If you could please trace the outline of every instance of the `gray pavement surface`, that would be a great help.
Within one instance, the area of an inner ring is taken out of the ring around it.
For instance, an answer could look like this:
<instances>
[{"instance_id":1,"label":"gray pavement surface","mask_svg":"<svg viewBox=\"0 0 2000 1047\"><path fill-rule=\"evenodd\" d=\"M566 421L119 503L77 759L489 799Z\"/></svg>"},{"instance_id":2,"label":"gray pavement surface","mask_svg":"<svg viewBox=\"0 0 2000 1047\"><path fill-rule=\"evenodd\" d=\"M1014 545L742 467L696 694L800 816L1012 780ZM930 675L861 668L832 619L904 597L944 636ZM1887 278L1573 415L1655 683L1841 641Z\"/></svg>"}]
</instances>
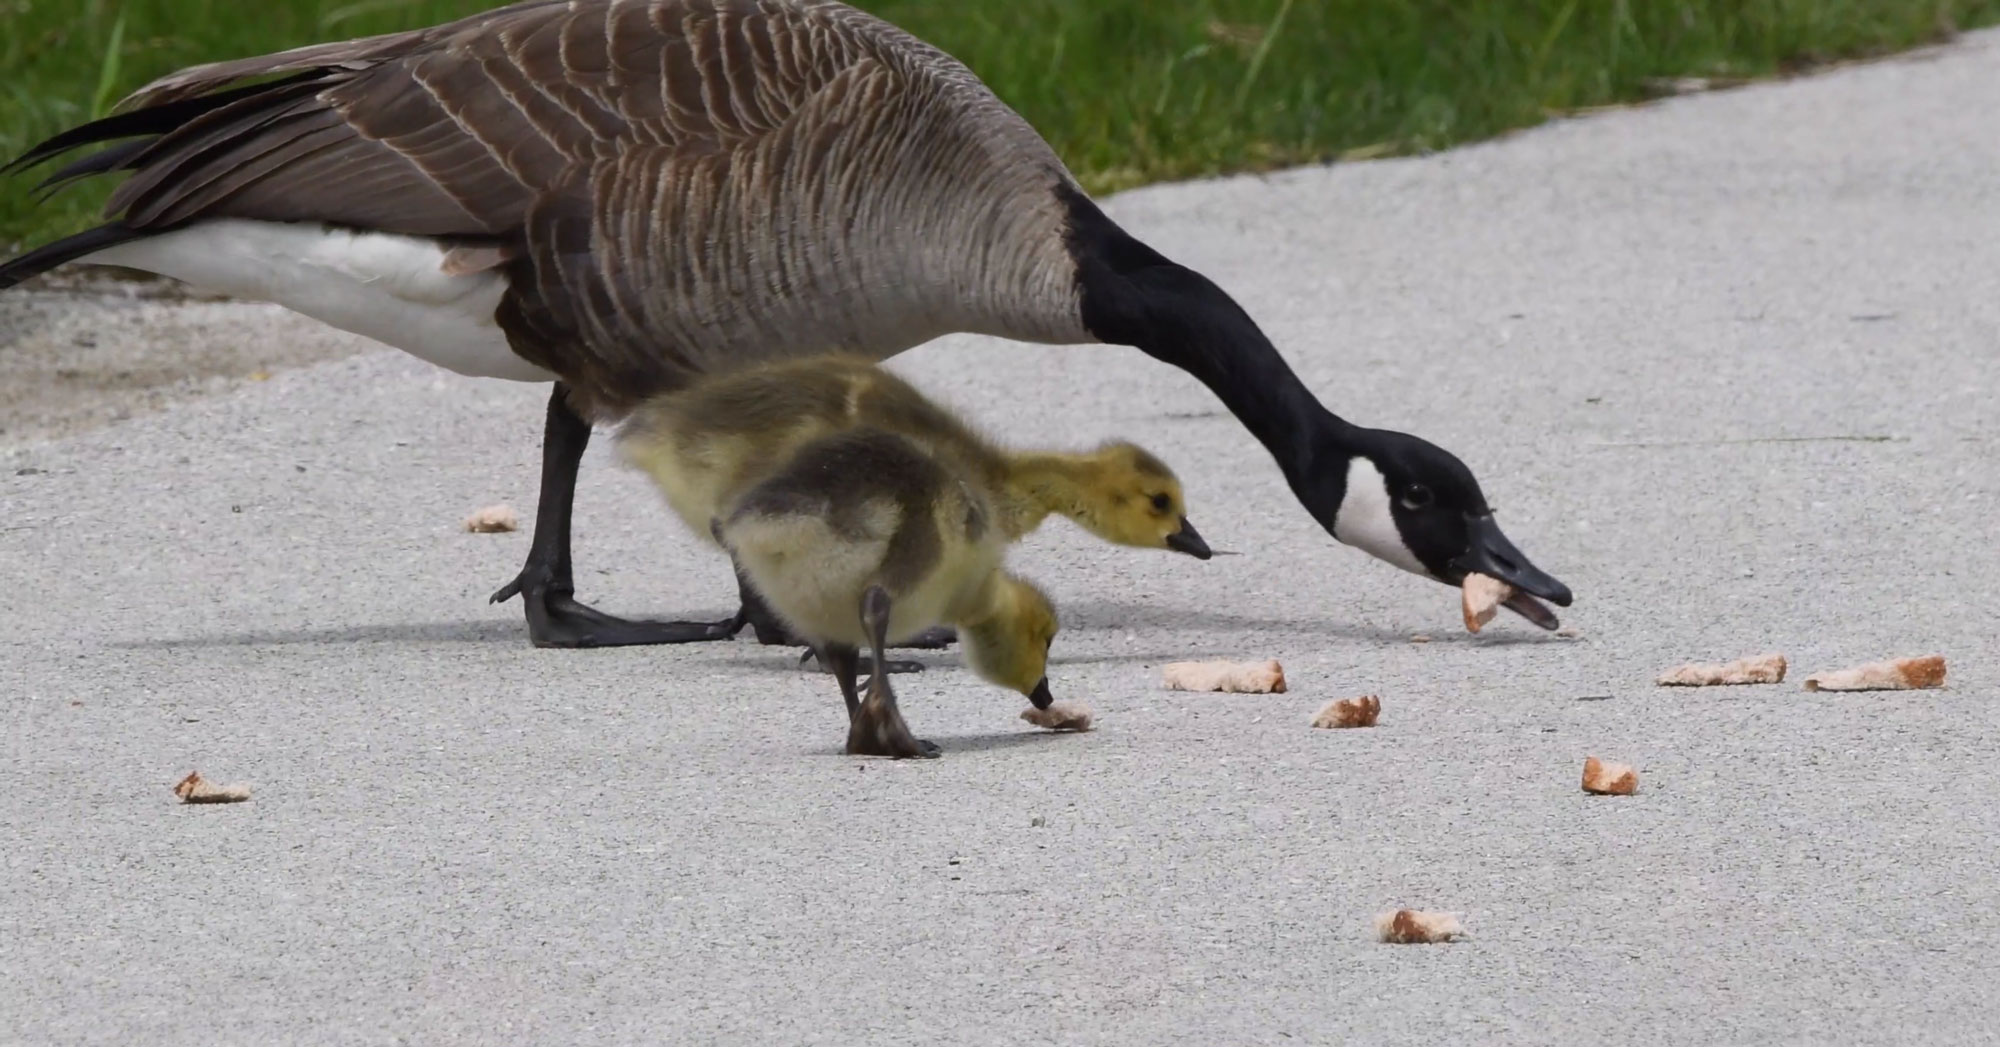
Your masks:
<instances>
[{"instance_id":1,"label":"gray pavement surface","mask_svg":"<svg viewBox=\"0 0 2000 1047\"><path fill-rule=\"evenodd\" d=\"M556 653L529 648L515 607L483 602L519 566L528 535L468 536L457 521L486 502L532 503L542 388L463 380L389 352L337 360L86 434L0 452L0 675L14 783L0 800L0 1041L28 1044L1167 1043L1972 1044L2000 1039L2000 555L1995 374L2000 322L2000 36L1984 33L1929 55L1568 122L1441 156L1148 189L1111 202L1121 222L1238 294L1336 411L1426 435L1469 459L1517 543L1579 594L1565 641L1506 617L1477 638L1462 632L1454 594L1332 544L1297 507L1264 454L1191 379L1123 349L1030 347L959 337L911 352L896 367L1017 439L1072 445L1120 434L1153 446L1187 478L1197 525L1228 556L1206 563L1097 546L1058 522L1022 546L1013 562L1048 585L1066 617L1052 683L1100 714L1092 734L1043 736L947 653L903 686L905 710L945 758L906 764L841 757L841 707L830 681L752 644ZM680 616L730 611L731 579L599 445L587 459L577 535L583 597L615 611ZM1935 650L1951 659L1947 689L1911 694L1806 694L1796 679L1820 668ZM1281 658L1292 692L1213 697L1160 690L1161 663L1192 656ZM1791 656L1795 678L1779 686L1693 692L1650 686L1667 665L1771 650ZM1438 947L1376 945L1370 918L1395 905L1461 912L1470 940ZM168 787L191 769L257 790L240 806L178 807ZM1586 754L1638 765L1637 797L1586 798L1577 783ZM1377 729L1308 730L1326 699L1379 693Z\"/></svg>"}]
</instances>

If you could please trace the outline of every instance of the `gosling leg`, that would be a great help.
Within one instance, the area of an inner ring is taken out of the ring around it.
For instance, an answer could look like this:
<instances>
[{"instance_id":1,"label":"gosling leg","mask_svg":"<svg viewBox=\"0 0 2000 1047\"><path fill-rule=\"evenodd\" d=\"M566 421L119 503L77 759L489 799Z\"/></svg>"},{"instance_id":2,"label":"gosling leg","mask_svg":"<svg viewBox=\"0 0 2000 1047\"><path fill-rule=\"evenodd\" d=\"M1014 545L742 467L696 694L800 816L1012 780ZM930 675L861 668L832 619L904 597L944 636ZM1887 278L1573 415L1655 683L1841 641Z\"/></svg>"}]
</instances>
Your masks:
<instances>
[{"instance_id":1,"label":"gosling leg","mask_svg":"<svg viewBox=\"0 0 2000 1047\"><path fill-rule=\"evenodd\" d=\"M853 646L842 644L828 644L820 658L821 664L836 677L846 705L851 729L860 707L860 700L857 687L859 652Z\"/></svg>"},{"instance_id":2,"label":"gosling leg","mask_svg":"<svg viewBox=\"0 0 2000 1047\"><path fill-rule=\"evenodd\" d=\"M741 609L735 621L734 630L749 625L761 645L804 645L769 607L761 595L746 577L739 565L737 573ZM897 646L904 648L942 649L957 641L955 630L948 627L934 627ZM923 662L891 658L885 663L890 674L920 673L925 667ZM834 672L832 667L813 647L807 646L800 656L800 666L817 660L822 672ZM875 659L872 653L860 655L859 672L872 676L875 672Z\"/></svg>"},{"instance_id":3,"label":"gosling leg","mask_svg":"<svg viewBox=\"0 0 2000 1047\"><path fill-rule=\"evenodd\" d=\"M591 435L590 424L569 406L567 386L557 382L547 405L541 483L533 537L526 563L517 577L492 595L491 602L497 603L521 595L531 641L537 647L571 648L682 643L726 639L734 634L733 622L672 622L627 620L605 614L575 600L571 548L571 522L578 467Z\"/></svg>"},{"instance_id":4,"label":"gosling leg","mask_svg":"<svg viewBox=\"0 0 2000 1047\"><path fill-rule=\"evenodd\" d=\"M940 754L937 745L914 737L901 714L886 673L875 673L870 679L867 697L861 701L852 718L846 750L849 754L890 756L898 758L935 758ZM890 618L891 597L880 585L869 587L861 601L861 619L870 639L870 646L877 664L885 664L886 637Z\"/></svg>"},{"instance_id":5,"label":"gosling leg","mask_svg":"<svg viewBox=\"0 0 2000 1047\"><path fill-rule=\"evenodd\" d=\"M804 646L799 665L818 660L822 672L833 672L832 668L818 652L795 634L769 606L738 563L731 559L739 585L739 613L725 625L731 637L748 625L761 645ZM956 641L955 629L941 627L927 630L899 647L942 648ZM890 673L914 673L925 669L921 662L906 660L891 660L886 663ZM872 676L876 670L873 655L861 655L859 663L861 670ZM711 530L719 544L728 547L723 540L719 521L711 522Z\"/></svg>"}]
</instances>

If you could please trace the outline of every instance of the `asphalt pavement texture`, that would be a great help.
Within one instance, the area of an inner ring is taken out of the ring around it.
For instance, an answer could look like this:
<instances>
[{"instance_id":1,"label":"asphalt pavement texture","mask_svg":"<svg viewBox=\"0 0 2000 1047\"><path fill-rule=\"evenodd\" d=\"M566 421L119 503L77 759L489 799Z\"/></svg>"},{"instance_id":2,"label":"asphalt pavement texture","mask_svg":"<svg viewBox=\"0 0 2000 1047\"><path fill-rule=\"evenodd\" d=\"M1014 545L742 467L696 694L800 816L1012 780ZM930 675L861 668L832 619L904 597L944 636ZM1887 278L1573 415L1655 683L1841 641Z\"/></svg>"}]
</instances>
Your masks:
<instances>
[{"instance_id":1,"label":"asphalt pavement texture","mask_svg":"<svg viewBox=\"0 0 2000 1047\"><path fill-rule=\"evenodd\" d=\"M544 387L462 379L386 350L296 370L86 433L0 451L0 681L13 783L0 801L0 1042L28 1044L1166 1043L1579 1044L1992 1043L2000 1034L2000 527L2000 237L2000 35L1986 32L1920 55L1574 120L1435 156L1151 188L1109 202L1128 229L1237 294L1331 408L1358 422L1422 433L1470 462L1516 544L1576 591L1563 639L1506 614L1476 637L1461 627L1456 593L1336 545L1299 508L1265 454L1193 379L1123 348L1038 347L956 336L905 354L893 366L1014 444L1076 446L1124 435L1179 469L1213 562L1107 547L1053 521L1012 556L1062 610L1052 687L1098 713L1094 732L1054 736L1019 721L1020 698L977 682L950 650L900 685L906 715L945 755L931 763L850 759L833 682L750 640L666 649L533 650L516 606L485 602L520 566L528 534L467 535L460 519L489 502L533 507ZM733 579L598 442L585 462L576 535L580 597L619 614L717 618L734 610ZM1948 687L1905 693L1806 693L1806 672L1934 651L1949 658ZM1165 661L1277 657L1292 689L1272 696L1165 692ZM1651 684L1671 664L1781 650L1794 674L1777 686L1684 690ZM1370 921L1396 906L1460 913L1469 937L1434 947L1377 944ZM245 805L181 806L169 788L190 770L255 789ZM1638 795L1594 798L1578 789L1586 755L1636 765ZM1379 694L1379 727L1311 730L1323 702Z\"/></svg>"}]
</instances>

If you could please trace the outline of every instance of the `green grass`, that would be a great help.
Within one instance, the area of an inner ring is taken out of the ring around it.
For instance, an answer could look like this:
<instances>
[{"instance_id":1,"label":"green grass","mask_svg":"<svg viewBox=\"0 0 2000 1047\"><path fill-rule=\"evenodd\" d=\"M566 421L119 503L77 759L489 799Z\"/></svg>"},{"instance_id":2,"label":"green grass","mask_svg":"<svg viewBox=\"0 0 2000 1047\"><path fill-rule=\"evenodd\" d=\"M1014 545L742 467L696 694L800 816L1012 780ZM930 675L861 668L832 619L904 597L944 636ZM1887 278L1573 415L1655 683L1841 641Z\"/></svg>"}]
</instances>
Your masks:
<instances>
[{"instance_id":1,"label":"green grass","mask_svg":"<svg viewBox=\"0 0 2000 1047\"><path fill-rule=\"evenodd\" d=\"M1641 99L1660 77L1758 77L1845 57L1877 54L1938 39L1957 29L2000 21L2000 0L861 0L865 6L959 56L1046 135L1092 190L1101 192L1158 180L1329 159L1429 150L1537 123L1552 113ZM0 0L0 154L11 156L32 142L99 113L146 79L186 64L425 24L490 5L470 0ZM39 207L30 206L27 176L0 183L0 243L37 240L89 225L104 189L72 190Z\"/></svg>"}]
</instances>

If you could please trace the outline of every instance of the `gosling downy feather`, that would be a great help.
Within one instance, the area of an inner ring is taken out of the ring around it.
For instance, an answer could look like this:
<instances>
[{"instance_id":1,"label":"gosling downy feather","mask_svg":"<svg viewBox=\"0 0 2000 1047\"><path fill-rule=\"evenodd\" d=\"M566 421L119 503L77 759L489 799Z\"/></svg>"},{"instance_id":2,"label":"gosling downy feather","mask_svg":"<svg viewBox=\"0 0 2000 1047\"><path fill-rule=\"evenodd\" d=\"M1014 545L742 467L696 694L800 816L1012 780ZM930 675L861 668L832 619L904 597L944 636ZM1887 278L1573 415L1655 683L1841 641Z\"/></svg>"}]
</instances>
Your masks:
<instances>
[{"instance_id":1,"label":"gosling downy feather","mask_svg":"<svg viewBox=\"0 0 2000 1047\"><path fill-rule=\"evenodd\" d=\"M986 679L1014 688L1044 709L1052 702L1046 679L1046 655L1056 629L1054 612L1040 592L1000 570L1008 539L993 523L993 499L977 480L900 434L859 427L809 441L725 509L713 531L767 603L803 639L812 645L840 681L850 714L849 752L902 756L936 755L936 748L911 737L896 710L887 672L872 673L869 698L858 702L854 682L858 649L866 645L879 665L889 644L942 624L961 626L970 665Z\"/></svg>"},{"instance_id":2,"label":"gosling downy feather","mask_svg":"<svg viewBox=\"0 0 2000 1047\"><path fill-rule=\"evenodd\" d=\"M690 530L704 537L723 506L803 444L832 433L863 427L897 434L975 477L991 498L994 523L1007 540L1019 540L1052 513L1064 515L1105 540L1140 547L1165 548L1206 559L1211 551L1187 518L1184 491L1172 470L1147 450L1118 441L1086 453L1009 450L979 435L963 420L901 378L866 358L834 354L755 365L699 380L688 387L644 402L626 419L616 437L621 457L649 475Z\"/></svg>"},{"instance_id":3,"label":"gosling downy feather","mask_svg":"<svg viewBox=\"0 0 2000 1047\"><path fill-rule=\"evenodd\" d=\"M1452 584L1473 568L1564 605L1570 593L1505 542L1470 471L1452 455L1412 436L1351 426L1318 403L1253 321L1219 287L1128 235L1095 206L1045 142L958 61L882 20L832 0L527 0L437 26L189 68L145 85L112 114L33 146L13 166L35 165L85 146L106 146L57 170L43 185L122 174L102 225L0 264L0 289L71 260L124 265L279 304L466 374L556 383L545 420L541 498L527 564L493 599L522 595L534 643L563 646L690 641L730 634L714 623L628 623L575 602L569 544L576 471L592 425L699 375L778 357L847 349L879 360L947 332L973 331L1033 342L1129 344L1202 380L1266 447L1309 512L1336 537L1352 461L1366 457L1384 477L1396 530L1363 547L1407 553L1427 577Z\"/></svg>"}]
</instances>

